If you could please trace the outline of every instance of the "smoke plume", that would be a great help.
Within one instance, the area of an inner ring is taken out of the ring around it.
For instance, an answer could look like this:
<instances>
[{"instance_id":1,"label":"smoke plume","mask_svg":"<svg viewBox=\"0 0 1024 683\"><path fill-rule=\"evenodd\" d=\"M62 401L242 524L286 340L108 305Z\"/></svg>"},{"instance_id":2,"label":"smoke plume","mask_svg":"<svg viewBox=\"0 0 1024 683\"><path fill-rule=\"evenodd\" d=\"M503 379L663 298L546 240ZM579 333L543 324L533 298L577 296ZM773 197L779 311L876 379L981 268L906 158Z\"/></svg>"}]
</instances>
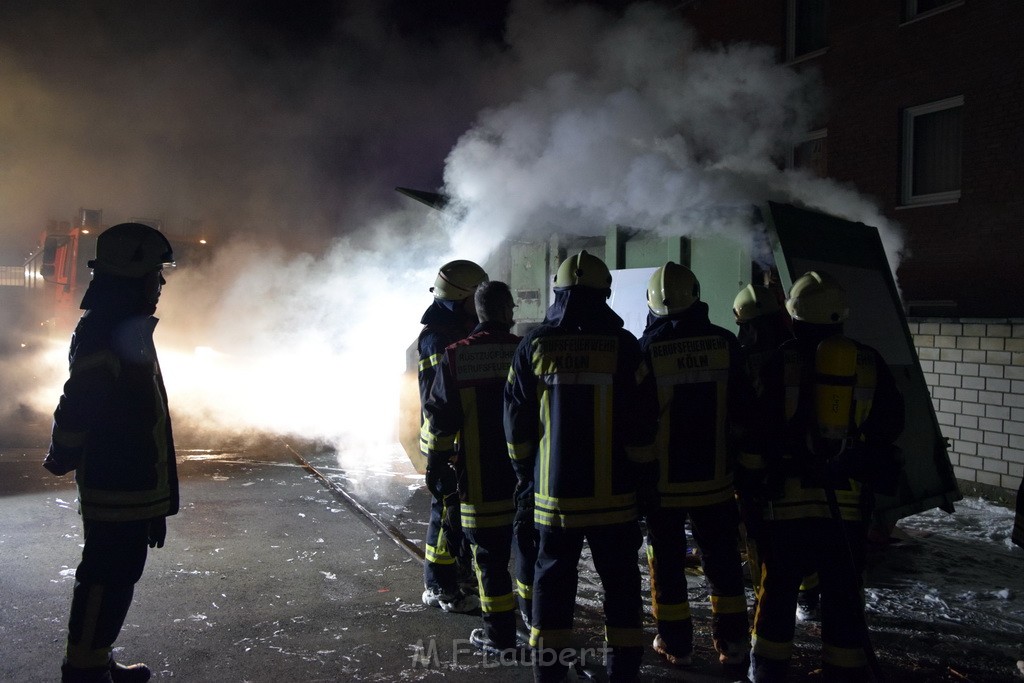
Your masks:
<instances>
[{"instance_id":1,"label":"smoke plume","mask_svg":"<svg viewBox=\"0 0 1024 683\"><path fill-rule=\"evenodd\" d=\"M692 31L666 5L641 2L615 13L587 5L521 0L511 3L500 45L478 33L435 27L428 33L403 31L386 13L339 2L285 3L319 13L313 35L266 15L241 20L203 6L178 13L111 2L102 13L94 3L5 3L0 12L0 152L0 235L12 242L49 217L68 218L81 206L103 208L107 224L137 216L200 220L212 235L212 260L170 273L159 310L158 345L177 423L196 438L261 431L351 446L393 443L400 377L438 266L451 258L485 259L504 238L545 237L553 232L597 235L614 223L669 234L750 236L749 207L769 199L789 201L881 227L894 269L901 244L898 230L853 189L780 167L778 162L808 130L822 96L814 76L777 65L767 47L744 44L699 51ZM392 192L396 184L434 191L442 187L452 200L448 212L438 213ZM34 410L52 411L66 367L50 362L54 377L32 379L34 386L52 386L49 403L32 398ZM33 48L27 35L53 35L52 50Z\"/></svg>"}]
</instances>

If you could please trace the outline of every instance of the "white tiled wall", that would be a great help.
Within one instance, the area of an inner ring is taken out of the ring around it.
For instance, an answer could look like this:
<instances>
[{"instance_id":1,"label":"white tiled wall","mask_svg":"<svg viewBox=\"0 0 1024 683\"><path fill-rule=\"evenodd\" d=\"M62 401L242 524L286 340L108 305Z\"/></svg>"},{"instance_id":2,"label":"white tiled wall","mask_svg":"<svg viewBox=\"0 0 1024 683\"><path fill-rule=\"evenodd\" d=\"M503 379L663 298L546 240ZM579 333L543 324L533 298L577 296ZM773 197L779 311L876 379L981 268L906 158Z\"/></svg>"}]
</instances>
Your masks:
<instances>
[{"instance_id":1,"label":"white tiled wall","mask_svg":"<svg viewBox=\"0 0 1024 683\"><path fill-rule=\"evenodd\" d=\"M1024 319L1002 320L970 319L931 319L917 318L908 320L943 435L950 440L950 458L956 477L962 481L1016 490L1024 473Z\"/></svg>"}]
</instances>

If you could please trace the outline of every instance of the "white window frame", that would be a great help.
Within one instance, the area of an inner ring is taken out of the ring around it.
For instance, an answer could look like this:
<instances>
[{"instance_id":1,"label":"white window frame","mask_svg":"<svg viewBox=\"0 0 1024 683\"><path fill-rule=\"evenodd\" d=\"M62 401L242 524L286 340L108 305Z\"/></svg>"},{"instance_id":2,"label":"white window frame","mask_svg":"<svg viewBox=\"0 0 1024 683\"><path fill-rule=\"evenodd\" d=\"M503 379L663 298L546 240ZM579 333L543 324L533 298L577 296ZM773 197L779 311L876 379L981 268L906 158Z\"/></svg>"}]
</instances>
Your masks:
<instances>
[{"instance_id":1,"label":"white window frame","mask_svg":"<svg viewBox=\"0 0 1024 683\"><path fill-rule=\"evenodd\" d=\"M949 203L955 203L961 198L961 188L941 192L916 195L912 194L914 163L914 122L920 116L964 106L964 97L960 95L922 105L906 108L903 113L902 149L901 198L904 206L916 206Z\"/></svg>"}]
</instances>

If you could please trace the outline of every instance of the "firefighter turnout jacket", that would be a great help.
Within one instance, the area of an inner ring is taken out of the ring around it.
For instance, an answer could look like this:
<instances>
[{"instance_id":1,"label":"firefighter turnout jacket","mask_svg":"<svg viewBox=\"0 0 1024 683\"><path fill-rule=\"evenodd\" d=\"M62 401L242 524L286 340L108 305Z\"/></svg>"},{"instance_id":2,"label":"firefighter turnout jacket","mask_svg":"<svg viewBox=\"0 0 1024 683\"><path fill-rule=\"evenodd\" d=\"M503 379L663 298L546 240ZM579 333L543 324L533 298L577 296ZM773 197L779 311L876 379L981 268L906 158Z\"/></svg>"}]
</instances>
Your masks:
<instances>
[{"instance_id":1,"label":"firefighter turnout jacket","mask_svg":"<svg viewBox=\"0 0 1024 683\"><path fill-rule=\"evenodd\" d=\"M179 496L174 446L166 393L152 337L157 320L149 315L119 315L92 309L82 316L72 338L69 355L70 375L54 415L51 444L43 466L59 476L75 469L82 517L96 521L133 521L173 515L179 510Z\"/></svg>"},{"instance_id":2,"label":"firefighter turnout jacket","mask_svg":"<svg viewBox=\"0 0 1024 683\"><path fill-rule=\"evenodd\" d=\"M438 498L441 492L435 489L430 491L432 496L425 546L424 580L426 587L452 593L457 589L456 560L468 567L468 551L463 545L458 506L451 508ZM417 339L418 361L418 382L421 404L421 429L422 425L422 408L427 402L446 347L468 335L473 328L474 322L463 310L464 302L439 299L435 299L422 315L420 323L424 325ZM420 451L425 454L427 446L421 438ZM428 475L428 487L432 486Z\"/></svg>"},{"instance_id":3,"label":"firefighter turnout jacket","mask_svg":"<svg viewBox=\"0 0 1024 683\"><path fill-rule=\"evenodd\" d=\"M428 400L435 377L446 347L466 337L473 329L475 322L462 311L463 302L436 299L423 313L420 321L423 326L417 340L417 348L419 357L418 368L418 383L422 407Z\"/></svg>"},{"instance_id":4,"label":"firefighter turnout jacket","mask_svg":"<svg viewBox=\"0 0 1024 683\"><path fill-rule=\"evenodd\" d=\"M878 352L872 348L841 336L836 327L803 325L808 329L783 344L765 366L761 416L764 421L760 433L765 447L763 489L768 505L763 511L766 520L778 520L831 517L824 486L834 487L842 518L848 521L864 520L872 499L863 490L866 483L876 491L894 487L897 474L894 443L904 427L904 404L888 366ZM852 390L852 399L841 415L844 433L839 439L822 435L816 415L822 387L829 382L847 383ZM847 344L856 356L847 377L828 377L816 363L820 362L819 349L826 340Z\"/></svg>"},{"instance_id":5,"label":"firefighter turnout jacket","mask_svg":"<svg viewBox=\"0 0 1024 683\"><path fill-rule=\"evenodd\" d=\"M867 680L868 631L864 621L861 576L865 561L864 538L873 500L872 490L892 491L898 475L895 441L904 427L904 405L888 367L878 351L841 335L841 325L823 325L794 321L795 339L785 342L765 364L761 435L764 446L764 479L742 476L744 484L752 487L745 498L760 508L763 528L757 539L762 571L752 638L750 677L753 681L782 681L793 653L795 611L800 583L810 573L817 572L821 594L823 675L826 680Z\"/></svg>"},{"instance_id":6,"label":"firefighter turnout jacket","mask_svg":"<svg viewBox=\"0 0 1024 683\"><path fill-rule=\"evenodd\" d=\"M734 445L739 436L735 426L752 411L753 392L743 370L738 342L732 333L711 323L706 303L698 301L680 314L652 319L640 341L651 367L656 382L660 408L660 419L656 447L660 470L658 487L661 507L691 508L710 505L733 500Z\"/></svg>"},{"instance_id":7,"label":"firefighter turnout jacket","mask_svg":"<svg viewBox=\"0 0 1024 683\"><path fill-rule=\"evenodd\" d=\"M441 359L431 393L425 404L421 439L430 467L443 467L458 454L456 462L463 528L471 528L512 525L514 510L515 473L509 462L502 421L504 391L512 358L520 338L508 331L506 326L491 322L485 322L478 325L470 336L447 347Z\"/></svg>"},{"instance_id":8,"label":"firefighter turnout jacket","mask_svg":"<svg viewBox=\"0 0 1024 683\"><path fill-rule=\"evenodd\" d=\"M657 399L653 380L644 361L637 339L622 327L623 322L607 305L600 293L577 286L558 290L544 323L530 332L519 345L514 356L505 395L505 429L509 454L521 480L534 483L535 524L539 527L581 528L637 520L637 478L654 460L652 445L657 428Z\"/></svg>"}]
</instances>

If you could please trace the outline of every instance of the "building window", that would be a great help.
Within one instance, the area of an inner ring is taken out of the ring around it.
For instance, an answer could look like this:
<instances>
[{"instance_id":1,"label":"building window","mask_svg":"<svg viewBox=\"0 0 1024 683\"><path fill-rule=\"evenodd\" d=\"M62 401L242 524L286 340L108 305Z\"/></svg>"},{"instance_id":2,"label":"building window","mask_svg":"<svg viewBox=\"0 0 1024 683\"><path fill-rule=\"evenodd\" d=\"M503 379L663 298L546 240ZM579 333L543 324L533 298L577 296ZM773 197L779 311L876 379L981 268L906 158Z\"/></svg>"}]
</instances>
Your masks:
<instances>
[{"instance_id":1,"label":"building window","mask_svg":"<svg viewBox=\"0 0 1024 683\"><path fill-rule=\"evenodd\" d=\"M796 59L814 54L827 47L826 17L827 0L788 0L788 7L787 56L789 60Z\"/></svg>"},{"instance_id":2,"label":"building window","mask_svg":"<svg viewBox=\"0 0 1024 683\"><path fill-rule=\"evenodd\" d=\"M964 0L904 0L904 7L905 21L911 20L917 17L944 10L954 6L962 5Z\"/></svg>"},{"instance_id":3,"label":"building window","mask_svg":"<svg viewBox=\"0 0 1024 683\"><path fill-rule=\"evenodd\" d=\"M811 133L792 150L792 157L789 165L793 168L801 168L807 170L817 177L823 178L828 176L827 161L827 130L819 130Z\"/></svg>"},{"instance_id":4,"label":"building window","mask_svg":"<svg viewBox=\"0 0 1024 683\"><path fill-rule=\"evenodd\" d=\"M951 98L906 109L903 118L903 165L902 200L905 205L952 202L960 198L963 96Z\"/></svg>"}]
</instances>

